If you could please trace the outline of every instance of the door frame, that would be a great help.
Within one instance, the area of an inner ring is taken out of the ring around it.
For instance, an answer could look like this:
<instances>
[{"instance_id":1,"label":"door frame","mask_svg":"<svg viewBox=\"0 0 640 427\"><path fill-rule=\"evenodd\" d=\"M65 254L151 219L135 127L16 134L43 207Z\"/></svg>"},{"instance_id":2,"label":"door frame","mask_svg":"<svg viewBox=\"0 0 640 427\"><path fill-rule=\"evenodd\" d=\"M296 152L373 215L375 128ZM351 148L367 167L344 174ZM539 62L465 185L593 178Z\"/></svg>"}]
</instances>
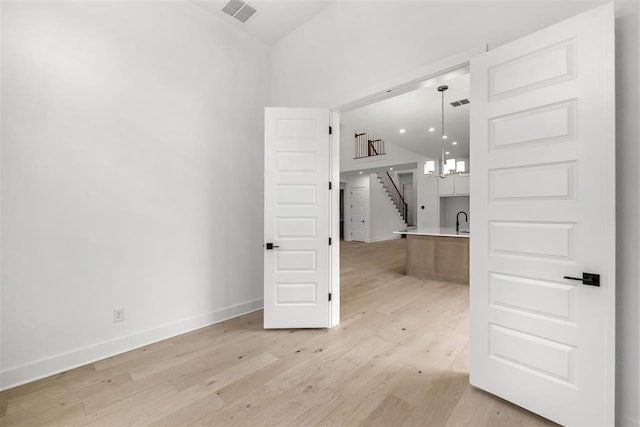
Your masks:
<instances>
[{"instance_id":1,"label":"door frame","mask_svg":"<svg viewBox=\"0 0 640 427\"><path fill-rule=\"evenodd\" d=\"M430 85L436 86L442 81L447 80L461 73L468 73L471 58L488 50L488 43L477 47L445 58L425 65L421 67L388 80L379 82L372 87L347 96L345 100L329 108L330 114L329 123L332 130L330 137L330 175L334 191L330 192L330 230L332 241L337 243L330 246L330 270L329 275L330 281L329 288L332 298L329 308L330 329L340 324L340 230L340 201L339 197L340 169L340 113L349 111Z\"/></svg>"}]
</instances>

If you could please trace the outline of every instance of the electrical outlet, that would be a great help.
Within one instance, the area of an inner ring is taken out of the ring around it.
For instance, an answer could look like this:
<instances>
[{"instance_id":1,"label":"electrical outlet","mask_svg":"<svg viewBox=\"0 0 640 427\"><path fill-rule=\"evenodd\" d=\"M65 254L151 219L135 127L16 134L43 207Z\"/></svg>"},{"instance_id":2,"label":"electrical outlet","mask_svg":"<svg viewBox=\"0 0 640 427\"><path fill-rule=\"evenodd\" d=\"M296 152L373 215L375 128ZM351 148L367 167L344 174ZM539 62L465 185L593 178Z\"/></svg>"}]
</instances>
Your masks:
<instances>
[{"instance_id":1,"label":"electrical outlet","mask_svg":"<svg viewBox=\"0 0 640 427\"><path fill-rule=\"evenodd\" d=\"M125 309L123 308L113 309L113 321L114 323L121 322L125 320Z\"/></svg>"}]
</instances>

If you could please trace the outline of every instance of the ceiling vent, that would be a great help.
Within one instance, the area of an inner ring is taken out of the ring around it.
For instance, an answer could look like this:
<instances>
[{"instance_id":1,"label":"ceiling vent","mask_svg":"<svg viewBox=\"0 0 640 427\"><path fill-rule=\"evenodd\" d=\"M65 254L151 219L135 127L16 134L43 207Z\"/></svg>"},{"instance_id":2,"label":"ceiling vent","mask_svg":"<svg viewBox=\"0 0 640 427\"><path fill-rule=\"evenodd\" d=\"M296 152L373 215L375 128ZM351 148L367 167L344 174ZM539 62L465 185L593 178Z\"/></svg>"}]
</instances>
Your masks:
<instances>
[{"instance_id":1,"label":"ceiling vent","mask_svg":"<svg viewBox=\"0 0 640 427\"><path fill-rule=\"evenodd\" d=\"M454 107L458 107L462 105L465 105L470 103L469 99L462 99L457 101L451 102L451 105Z\"/></svg>"},{"instance_id":2,"label":"ceiling vent","mask_svg":"<svg viewBox=\"0 0 640 427\"><path fill-rule=\"evenodd\" d=\"M257 11L257 10L241 0L231 0L223 7L222 11L227 14L235 18L243 23L247 22Z\"/></svg>"}]
</instances>

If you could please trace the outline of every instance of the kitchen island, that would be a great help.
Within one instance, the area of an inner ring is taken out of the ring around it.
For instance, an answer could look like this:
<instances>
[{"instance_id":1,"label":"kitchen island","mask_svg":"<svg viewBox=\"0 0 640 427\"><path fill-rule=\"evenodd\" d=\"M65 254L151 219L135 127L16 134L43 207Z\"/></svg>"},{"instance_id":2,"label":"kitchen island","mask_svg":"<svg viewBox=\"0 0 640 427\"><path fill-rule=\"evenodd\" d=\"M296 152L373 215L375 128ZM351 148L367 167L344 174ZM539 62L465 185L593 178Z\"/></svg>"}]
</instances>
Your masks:
<instances>
[{"instance_id":1,"label":"kitchen island","mask_svg":"<svg viewBox=\"0 0 640 427\"><path fill-rule=\"evenodd\" d=\"M470 234L466 232L456 232L455 228L436 228L428 229L410 229L393 233L406 235L407 265L406 274L418 277L469 284L469 240Z\"/></svg>"}]
</instances>

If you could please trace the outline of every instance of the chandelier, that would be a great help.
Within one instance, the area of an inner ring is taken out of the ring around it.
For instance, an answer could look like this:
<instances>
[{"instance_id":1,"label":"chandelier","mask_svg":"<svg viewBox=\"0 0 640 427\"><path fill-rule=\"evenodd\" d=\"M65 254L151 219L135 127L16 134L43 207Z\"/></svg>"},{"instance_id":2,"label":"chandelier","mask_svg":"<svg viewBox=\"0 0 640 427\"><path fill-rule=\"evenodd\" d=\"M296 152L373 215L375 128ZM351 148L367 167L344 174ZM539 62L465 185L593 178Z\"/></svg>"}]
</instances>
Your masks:
<instances>
[{"instance_id":1,"label":"chandelier","mask_svg":"<svg viewBox=\"0 0 640 427\"><path fill-rule=\"evenodd\" d=\"M446 149L445 145L447 141L448 137L445 131L444 97L445 92L449 89L447 85L443 85L436 88L441 94L441 154L440 177L444 178L453 173L461 173L465 172L465 161L457 161L453 158L445 159ZM424 166L424 173L430 176L435 172L435 160L428 160Z\"/></svg>"}]
</instances>

